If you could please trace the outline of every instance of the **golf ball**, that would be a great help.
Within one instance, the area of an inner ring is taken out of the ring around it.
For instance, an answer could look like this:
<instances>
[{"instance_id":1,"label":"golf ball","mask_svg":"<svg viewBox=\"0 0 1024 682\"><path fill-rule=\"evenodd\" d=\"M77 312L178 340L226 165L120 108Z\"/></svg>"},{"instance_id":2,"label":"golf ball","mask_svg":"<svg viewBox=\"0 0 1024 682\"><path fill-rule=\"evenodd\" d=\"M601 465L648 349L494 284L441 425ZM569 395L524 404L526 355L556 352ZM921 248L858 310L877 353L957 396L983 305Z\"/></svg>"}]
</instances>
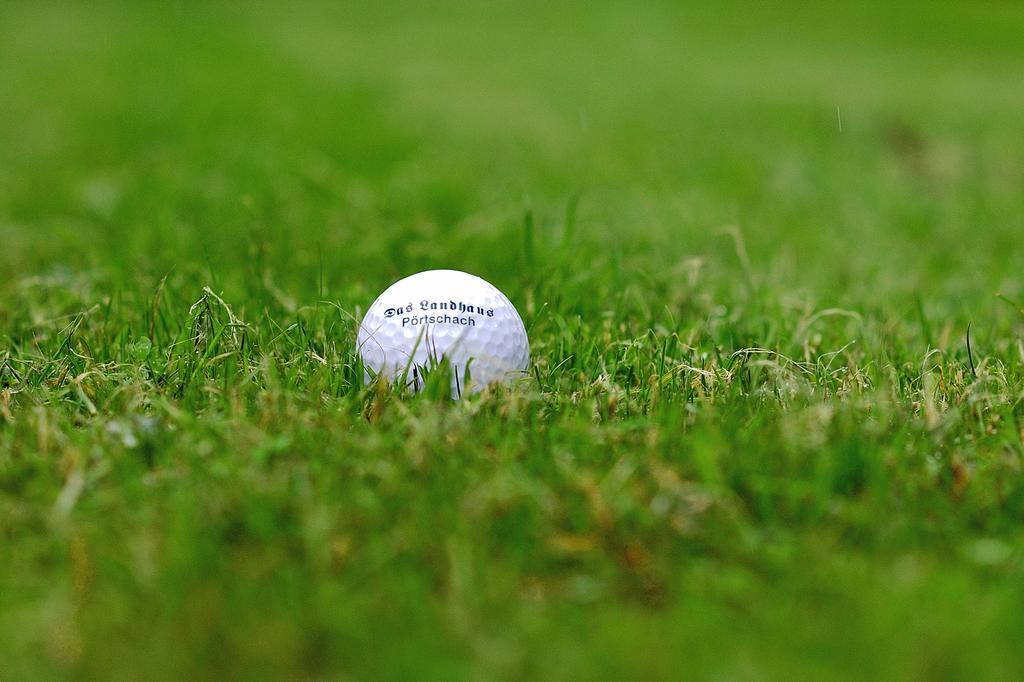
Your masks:
<instances>
[{"instance_id":1,"label":"golf ball","mask_svg":"<svg viewBox=\"0 0 1024 682\"><path fill-rule=\"evenodd\" d=\"M452 396L458 397L469 392L477 391L494 382L506 382L526 375L529 361L529 345L524 323L513 305L501 291L481 278L464 272L451 270L432 270L415 274L396 282L383 292L370 307L359 327L357 343L369 381L378 375L390 379L403 378L408 387L418 391L422 384L424 373L445 357L452 369Z\"/></svg>"}]
</instances>

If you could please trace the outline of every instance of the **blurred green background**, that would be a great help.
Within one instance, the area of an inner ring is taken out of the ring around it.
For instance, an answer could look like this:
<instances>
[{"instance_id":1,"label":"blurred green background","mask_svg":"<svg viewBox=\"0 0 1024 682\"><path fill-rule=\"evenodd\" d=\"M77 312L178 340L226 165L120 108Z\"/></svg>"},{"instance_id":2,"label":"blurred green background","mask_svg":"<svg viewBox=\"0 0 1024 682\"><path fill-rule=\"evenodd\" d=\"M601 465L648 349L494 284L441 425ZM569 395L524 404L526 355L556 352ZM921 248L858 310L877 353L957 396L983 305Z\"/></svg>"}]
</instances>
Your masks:
<instances>
[{"instance_id":1,"label":"blurred green background","mask_svg":"<svg viewBox=\"0 0 1024 682\"><path fill-rule=\"evenodd\" d=\"M5 276L59 264L115 277L161 276L172 267L201 268L216 260L225 286L243 287L254 258L304 295L316 290L320 259L328 286L342 286L361 277L381 284L409 270L445 261L500 273L511 268L523 208L537 210L540 230L554 229L571 197L580 197L580 247L613 248L651 273L720 246L722 225L739 225L754 258L793 284L815 290L839 281L861 301L874 289L901 296L924 287L974 294L1005 285L1015 294L1022 145L1021 12L1018 3L861 3L844 5L724 3L712 8L680 3L382 3L369 8L347 3L239 6L217 3L59 5L7 4L3 24L0 122Z\"/></svg>"},{"instance_id":2,"label":"blurred green background","mask_svg":"<svg viewBox=\"0 0 1024 682\"><path fill-rule=\"evenodd\" d=\"M105 677L672 678L681 673L708 679L1020 677L1024 562L1021 403L1024 315L1024 5L1018 2L534 2L385 0L371 3L3 2L0 27L0 678ZM365 390L353 351L355 317L395 278L437 266L478 273L510 294L530 328L536 385L457 406ZM747 362L756 347L772 360Z\"/></svg>"}]
</instances>

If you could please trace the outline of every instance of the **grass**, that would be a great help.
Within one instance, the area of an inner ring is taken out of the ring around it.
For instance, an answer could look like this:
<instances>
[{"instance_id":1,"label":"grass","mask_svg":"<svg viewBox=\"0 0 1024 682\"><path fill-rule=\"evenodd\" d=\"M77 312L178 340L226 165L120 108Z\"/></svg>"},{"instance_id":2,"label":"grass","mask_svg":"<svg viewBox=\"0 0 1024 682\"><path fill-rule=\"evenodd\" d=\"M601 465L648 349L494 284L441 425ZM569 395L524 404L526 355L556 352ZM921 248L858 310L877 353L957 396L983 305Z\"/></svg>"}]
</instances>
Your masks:
<instances>
[{"instance_id":1,"label":"grass","mask_svg":"<svg viewBox=\"0 0 1024 682\"><path fill-rule=\"evenodd\" d=\"M742 4L451 2L429 7L390 1L364 6L306 2L296 5L7 3L0 26L0 678L422 678L1011 679L1024 675L1024 477L1024 287L1020 188L1024 186L1024 11L1014 2L748 6ZM364 384L354 348L355 320L387 284L433 266L473 271L503 288L524 315L534 352L531 382L451 403L443 376L415 397Z\"/></svg>"}]
</instances>

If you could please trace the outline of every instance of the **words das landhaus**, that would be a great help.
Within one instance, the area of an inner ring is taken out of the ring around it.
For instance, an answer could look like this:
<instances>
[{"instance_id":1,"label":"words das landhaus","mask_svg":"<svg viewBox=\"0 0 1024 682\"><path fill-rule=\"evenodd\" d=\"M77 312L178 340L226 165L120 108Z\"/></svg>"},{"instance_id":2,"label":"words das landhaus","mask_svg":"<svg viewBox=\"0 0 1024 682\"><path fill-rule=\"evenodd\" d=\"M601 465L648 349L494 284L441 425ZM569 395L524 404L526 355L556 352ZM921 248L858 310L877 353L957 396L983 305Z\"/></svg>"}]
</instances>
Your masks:
<instances>
[{"instance_id":1,"label":"words das landhaus","mask_svg":"<svg viewBox=\"0 0 1024 682\"><path fill-rule=\"evenodd\" d=\"M495 313L494 308L488 308L451 300L440 301L422 300L417 304L409 303L403 306L389 307L384 310L384 318L401 317L402 326L414 326L422 324L452 324L468 326L476 326L476 320L470 316L475 315L493 317ZM413 315L418 312L427 313L447 312L452 314L435 314Z\"/></svg>"}]
</instances>

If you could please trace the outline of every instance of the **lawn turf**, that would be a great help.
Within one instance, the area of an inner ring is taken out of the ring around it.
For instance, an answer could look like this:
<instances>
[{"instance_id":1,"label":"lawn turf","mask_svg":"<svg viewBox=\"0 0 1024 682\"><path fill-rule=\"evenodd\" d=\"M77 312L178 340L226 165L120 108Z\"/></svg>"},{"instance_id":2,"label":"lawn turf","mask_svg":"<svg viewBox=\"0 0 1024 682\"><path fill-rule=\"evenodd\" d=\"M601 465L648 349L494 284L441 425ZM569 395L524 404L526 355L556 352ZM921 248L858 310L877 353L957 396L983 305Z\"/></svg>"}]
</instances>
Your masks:
<instances>
[{"instance_id":1,"label":"lawn turf","mask_svg":"<svg viewBox=\"0 0 1024 682\"><path fill-rule=\"evenodd\" d=\"M1014 2L800 3L516 2L368 3L4 3L0 25L0 678L731 679L1007 679L1024 677L1024 344L1024 40L1024 7ZM452 404L442 377L416 397L364 384L354 348L356 320L382 289L405 274L436 267L462 268L496 283L524 315L534 354L530 381Z\"/></svg>"}]
</instances>

